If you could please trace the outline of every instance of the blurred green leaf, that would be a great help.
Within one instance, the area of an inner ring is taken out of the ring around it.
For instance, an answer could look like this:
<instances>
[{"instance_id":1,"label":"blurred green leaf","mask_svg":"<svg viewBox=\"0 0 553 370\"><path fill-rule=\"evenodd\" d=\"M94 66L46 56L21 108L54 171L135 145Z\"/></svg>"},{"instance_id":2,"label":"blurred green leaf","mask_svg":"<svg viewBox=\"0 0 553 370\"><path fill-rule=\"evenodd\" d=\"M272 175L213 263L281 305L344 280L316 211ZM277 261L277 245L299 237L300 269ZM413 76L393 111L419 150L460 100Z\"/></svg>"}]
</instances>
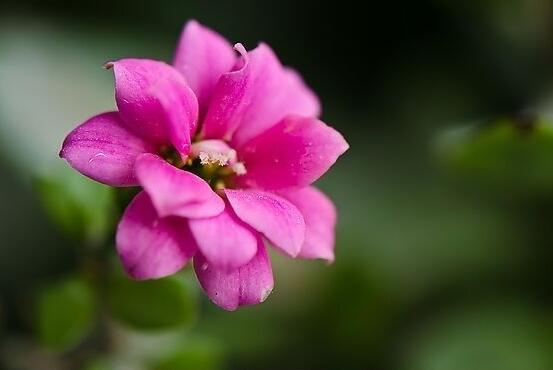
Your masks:
<instances>
[{"instance_id":1,"label":"blurred green leaf","mask_svg":"<svg viewBox=\"0 0 553 370\"><path fill-rule=\"evenodd\" d=\"M133 281L121 273L113 273L109 286L109 302L113 316L122 322L136 329L149 330L160 330L189 325L196 319L198 305L196 292L183 275L175 275L161 279L145 281Z\"/></svg>"},{"instance_id":2,"label":"blurred green leaf","mask_svg":"<svg viewBox=\"0 0 553 370\"><path fill-rule=\"evenodd\" d=\"M211 370L220 369L223 364L223 358L221 348L214 342L209 340L193 338L188 338L188 340L175 350L156 362L151 368L153 370Z\"/></svg>"},{"instance_id":3,"label":"blurred green leaf","mask_svg":"<svg viewBox=\"0 0 553 370\"><path fill-rule=\"evenodd\" d=\"M504 118L490 126L480 129L468 127L451 130L441 135L438 141L438 153L442 161L455 173L460 174L474 183L478 183L494 190L498 190L512 194L550 194L553 187L553 126L541 120L531 120L527 122Z\"/></svg>"},{"instance_id":4,"label":"blurred green leaf","mask_svg":"<svg viewBox=\"0 0 553 370\"><path fill-rule=\"evenodd\" d=\"M109 361L103 358L99 358L101 359L94 359L88 362L83 369L84 370L113 370L113 366L109 363Z\"/></svg>"},{"instance_id":5,"label":"blurred green leaf","mask_svg":"<svg viewBox=\"0 0 553 370\"><path fill-rule=\"evenodd\" d=\"M172 44L168 39L165 44L154 38L142 37L137 34L140 30L130 30L125 27L114 29L103 27L89 28L81 22L54 22L32 17L9 16L3 13L0 22L0 93L0 151L5 159L14 166L18 173L25 178L38 174L48 174L53 164L62 162L57 155L66 134L89 117L100 112L109 111L115 108L113 96L113 73L104 70L102 66L108 59L113 60L126 55L154 55L165 51Z\"/></svg>"},{"instance_id":6,"label":"blurred green leaf","mask_svg":"<svg viewBox=\"0 0 553 370\"><path fill-rule=\"evenodd\" d=\"M71 277L48 286L40 293L37 308L37 324L38 338L42 344L52 349L61 351L69 349L76 345L88 335L93 325L96 309L96 299L94 293L88 283L77 278Z\"/></svg>"},{"instance_id":7,"label":"blurred green leaf","mask_svg":"<svg viewBox=\"0 0 553 370\"><path fill-rule=\"evenodd\" d=\"M553 368L551 349L551 327L540 313L519 304L499 304L485 305L447 312L440 318L422 327L419 334L411 338L409 355L405 359L405 369L413 370L548 370Z\"/></svg>"},{"instance_id":8,"label":"blurred green leaf","mask_svg":"<svg viewBox=\"0 0 553 370\"><path fill-rule=\"evenodd\" d=\"M113 190L106 186L95 182L81 175L66 165L57 171L50 177L42 177L37 179L35 184L41 200L46 211L52 220L61 227L63 231L80 240L91 242L100 242L112 228L115 220L116 210Z\"/></svg>"}]
</instances>

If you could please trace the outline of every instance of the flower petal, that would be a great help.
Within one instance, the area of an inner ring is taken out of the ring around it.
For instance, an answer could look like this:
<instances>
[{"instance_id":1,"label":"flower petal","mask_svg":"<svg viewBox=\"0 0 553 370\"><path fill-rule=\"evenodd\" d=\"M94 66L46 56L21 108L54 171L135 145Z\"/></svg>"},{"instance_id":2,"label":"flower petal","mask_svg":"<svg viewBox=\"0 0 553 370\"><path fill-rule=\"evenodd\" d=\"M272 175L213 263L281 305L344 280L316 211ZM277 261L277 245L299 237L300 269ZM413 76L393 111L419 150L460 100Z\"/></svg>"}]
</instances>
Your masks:
<instances>
[{"instance_id":1,"label":"flower petal","mask_svg":"<svg viewBox=\"0 0 553 370\"><path fill-rule=\"evenodd\" d=\"M268 189L276 189L290 187L302 187L310 184L322 176L349 147L347 143L340 133L317 119L297 116L289 116L262 134L251 140L238 150L239 160L245 163L247 174L236 178L239 184L245 187L256 187Z\"/></svg>"},{"instance_id":2,"label":"flower petal","mask_svg":"<svg viewBox=\"0 0 553 370\"><path fill-rule=\"evenodd\" d=\"M159 218L146 192L140 192L131 202L125 211L118 227L116 238L117 250L126 272L133 278L138 280L159 278L173 274L182 268L191 258L195 253L197 249L195 242L184 219L176 217Z\"/></svg>"},{"instance_id":3,"label":"flower petal","mask_svg":"<svg viewBox=\"0 0 553 370\"><path fill-rule=\"evenodd\" d=\"M192 138L196 131L198 119L198 105L197 100L190 88L187 87L183 90L182 81L169 79L164 79L159 81L155 87L152 87L152 93L159 101L161 105L167 127L170 142L177 151L183 156L187 155L190 150ZM183 98L183 92L185 93Z\"/></svg>"},{"instance_id":4,"label":"flower petal","mask_svg":"<svg viewBox=\"0 0 553 370\"><path fill-rule=\"evenodd\" d=\"M136 176L144 189L149 195L158 213L162 217L171 215L189 218L212 217L222 212L225 206L223 200L210 187L204 180L193 174L177 168L171 165L155 154L144 154L137 158L135 169Z\"/></svg>"},{"instance_id":5,"label":"flower petal","mask_svg":"<svg viewBox=\"0 0 553 370\"><path fill-rule=\"evenodd\" d=\"M223 139L228 140L232 138L232 145L236 147L261 133L287 115L292 114L299 114L309 116L319 115L320 107L318 100L312 91L307 88L297 73L283 67L269 46L262 44L247 54L242 45L237 44L236 48L242 55L238 69L223 75L215 88L207 114L204 121L203 134L205 138Z\"/></svg>"},{"instance_id":6,"label":"flower petal","mask_svg":"<svg viewBox=\"0 0 553 370\"><path fill-rule=\"evenodd\" d=\"M113 67L115 78L115 96L117 105L122 118L128 129L147 140L153 143L161 145L171 144L182 154L187 154L190 146L190 140L196 129L198 114L198 102L193 92L188 86L184 78L177 70L163 62L145 59L123 59L106 64L107 69Z\"/></svg>"},{"instance_id":7,"label":"flower petal","mask_svg":"<svg viewBox=\"0 0 553 370\"><path fill-rule=\"evenodd\" d=\"M138 184L134 174L134 164L136 159L140 154L153 151L153 147L142 139L129 132L123 125L118 112L109 112L92 117L69 133L64 142L60 154L71 166L84 175L102 183L113 186L133 186Z\"/></svg>"},{"instance_id":8,"label":"flower petal","mask_svg":"<svg viewBox=\"0 0 553 370\"><path fill-rule=\"evenodd\" d=\"M173 64L185 77L189 85L197 96L201 112L205 112L209 103L214 88L221 75L231 70L236 61L236 56L231 44L220 35L214 31L201 25L196 20L191 20L185 26L180 38Z\"/></svg>"},{"instance_id":9,"label":"flower petal","mask_svg":"<svg viewBox=\"0 0 553 370\"><path fill-rule=\"evenodd\" d=\"M216 267L209 263L203 255L199 252L194 259L194 268L198 279L202 287L211 300L216 304L226 310L232 311L241 306L258 304L263 302L268 297L272 290L274 285L271 264L262 240L258 237L258 246L257 253L246 265L230 271Z\"/></svg>"},{"instance_id":10,"label":"flower petal","mask_svg":"<svg viewBox=\"0 0 553 370\"><path fill-rule=\"evenodd\" d=\"M253 230L236 216L231 207L227 205L224 211L218 215L210 218L192 219L189 220L189 226L201 252L210 263L218 268L222 268L228 270L237 268L246 264L256 254L257 248L257 233Z\"/></svg>"},{"instance_id":11,"label":"flower petal","mask_svg":"<svg viewBox=\"0 0 553 370\"><path fill-rule=\"evenodd\" d=\"M236 190L226 189L225 193L229 202L237 216L243 221L262 233L279 249L290 256L295 257L299 253L305 237L305 223L303 217L298 209L290 202L275 194L256 190Z\"/></svg>"},{"instance_id":12,"label":"flower petal","mask_svg":"<svg viewBox=\"0 0 553 370\"><path fill-rule=\"evenodd\" d=\"M291 110L305 116L319 117L321 114L321 104L319 98L312 89L308 87L300 73L295 69L288 67L284 67L285 79L289 93L293 98L288 97L288 105L293 108Z\"/></svg>"},{"instance_id":13,"label":"flower petal","mask_svg":"<svg viewBox=\"0 0 553 370\"><path fill-rule=\"evenodd\" d=\"M234 147L238 147L262 133L277 123L286 116L292 114L315 118L319 116L321 111L321 107L320 102L317 96L305 83L301 76L296 70L284 66L279 73L275 71L273 75L276 79L273 81L268 81L265 86L266 91L264 100L263 98L257 107L251 107L253 116L247 116L242 123L239 124L232 138L232 143ZM266 96L270 96L270 99L266 99ZM273 53L274 58L278 62L276 58Z\"/></svg>"},{"instance_id":14,"label":"flower petal","mask_svg":"<svg viewBox=\"0 0 553 370\"><path fill-rule=\"evenodd\" d=\"M297 207L304 217L306 228L305 239L298 257L310 259L324 259L330 262L334 261L334 250L336 215L336 210L332 201L323 193L319 190L313 187L306 187L299 189L290 189L277 192Z\"/></svg>"}]
</instances>

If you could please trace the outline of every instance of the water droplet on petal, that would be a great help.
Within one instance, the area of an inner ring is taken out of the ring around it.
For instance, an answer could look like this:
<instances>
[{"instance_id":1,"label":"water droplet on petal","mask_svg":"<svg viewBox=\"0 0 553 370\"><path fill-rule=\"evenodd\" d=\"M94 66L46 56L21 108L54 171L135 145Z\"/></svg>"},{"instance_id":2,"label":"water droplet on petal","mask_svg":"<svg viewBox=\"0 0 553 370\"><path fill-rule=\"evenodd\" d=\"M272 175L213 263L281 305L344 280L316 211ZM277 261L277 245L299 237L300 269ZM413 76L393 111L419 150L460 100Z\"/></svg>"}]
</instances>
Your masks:
<instances>
[{"instance_id":1,"label":"water droplet on petal","mask_svg":"<svg viewBox=\"0 0 553 370\"><path fill-rule=\"evenodd\" d=\"M102 154L101 152L96 154L91 158L89 159L88 163L90 164L96 159L102 157L107 157L107 155L103 153Z\"/></svg>"}]
</instances>

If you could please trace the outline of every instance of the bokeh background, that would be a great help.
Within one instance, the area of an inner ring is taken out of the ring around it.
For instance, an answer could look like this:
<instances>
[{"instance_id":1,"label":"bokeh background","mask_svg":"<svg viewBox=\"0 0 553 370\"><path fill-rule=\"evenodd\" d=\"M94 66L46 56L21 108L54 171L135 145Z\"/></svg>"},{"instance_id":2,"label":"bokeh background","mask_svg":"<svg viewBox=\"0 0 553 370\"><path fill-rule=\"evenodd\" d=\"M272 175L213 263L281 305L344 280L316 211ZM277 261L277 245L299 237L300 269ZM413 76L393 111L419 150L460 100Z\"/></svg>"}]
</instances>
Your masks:
<instances>
[{"instance_id":1,"label":"bokeh background","mask_svg":"<svg viewBox=\"0 0 553 370\"><path fill-rule=\"evenodd\" d=\"M385 370L553 370L553 151L552 100L553 4L550 0L409 1L356 3L295 1L153 1L1 0L0 15L0 368L11 370L81 370L354 369ZM114 256L113 233L117 218L133 191L121 192L93 183L70 170L56 155L67 131L94 113L114 108L111 74L100 68L106 60L129 56L170 60L183 23L192 17L252 49L260 40L270 43L284 63L296 67L323 100L323 119L344 133L352 147L318 185L334 199L339 211L335 263L293 260L274 254L275 290L265 304L229 313L219 309L202 296L189 269L172 278L140 284L125 279Z\"/></svg>"}]
</instances>

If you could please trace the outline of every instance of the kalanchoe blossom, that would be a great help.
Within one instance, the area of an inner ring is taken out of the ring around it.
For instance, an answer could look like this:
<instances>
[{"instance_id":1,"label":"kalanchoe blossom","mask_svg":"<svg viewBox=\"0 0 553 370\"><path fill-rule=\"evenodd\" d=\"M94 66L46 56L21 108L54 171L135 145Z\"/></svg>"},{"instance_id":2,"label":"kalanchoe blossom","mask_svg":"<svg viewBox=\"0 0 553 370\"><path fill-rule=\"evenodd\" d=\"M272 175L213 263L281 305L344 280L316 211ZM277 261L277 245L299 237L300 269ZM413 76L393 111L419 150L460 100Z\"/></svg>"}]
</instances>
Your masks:
<instances>
[{"instance_id":1,"label":"kalanchoe blossom","mask_svg":"<svg viewBox=\"0 0 553 370\"><path fill-rule=\"evenodd\" d=\"M316 96L305 84L297 72L282 65L268 45L261 44L249 53L240 43L232 46L223 37L191 20L184 28L172 66L163 62L144 59L123 59L107 63L105 68L113 70L115 78L115 98L118 110L93 116L68 134L59 155L78 171L99 182L117 187L140 186L142 190L129 204L118 226L116 238L117 251L127 274L135 279L154 279L174 274L192 260L201 286L214 303L227 310L263 302L273 289L273 274L264 239L287 256L334 261L334 232L336 213L333 203L311 184L324 174L349 147L338 132L319 120L320 105Z\"/></svg>"}]
</instances>

